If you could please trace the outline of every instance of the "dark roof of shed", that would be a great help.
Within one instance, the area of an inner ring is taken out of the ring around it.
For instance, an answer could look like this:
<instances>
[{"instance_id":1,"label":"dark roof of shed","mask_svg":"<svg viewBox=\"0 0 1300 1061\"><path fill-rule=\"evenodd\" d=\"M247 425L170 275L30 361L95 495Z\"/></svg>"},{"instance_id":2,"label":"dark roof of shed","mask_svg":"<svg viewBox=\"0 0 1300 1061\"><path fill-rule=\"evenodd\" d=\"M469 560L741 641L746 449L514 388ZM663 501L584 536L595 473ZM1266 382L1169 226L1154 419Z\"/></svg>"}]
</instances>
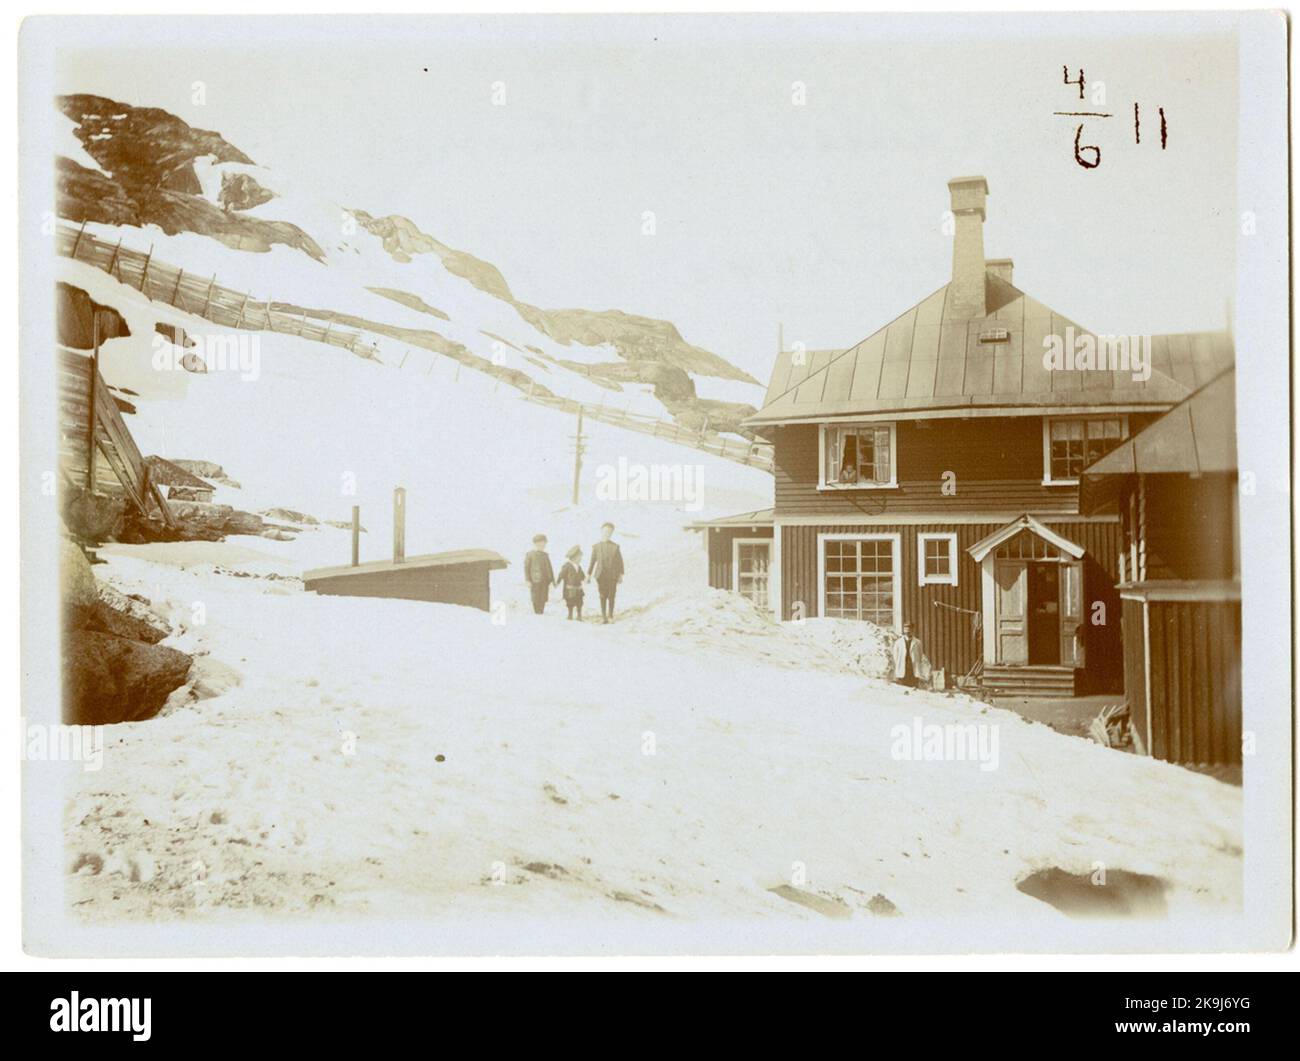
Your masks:
<instances>
[{"instance_id":1,"label":"dark roof of shed","mask_svg":"<svg viewBox=\"0 0 1300 1061\"><path fill-rule=\"evenodd\" d=\"M494 551L483 549L464 549L409 557L399 564L391 560L365 562L356 566L342 565L304 571L303 578L304 582L325 578L358 573L370 574L435 567L486 563L491 571L509 567L509 562Z\"/></svg>"},{"instance_id":2,"label":"dark roof of shed","mask_svg":"<svg viewBox=\"0 0 1300 1061\"><path fill-rule=\"evenodd\" d=\"M1131 371L1051 370L1042 364L1046 336L1096 335L989 272L986 276L988 315L970 320L950 317L947 284L850 349L807 352L798 365L793 351L779 353L761 410L746 423L756 427L785 423L874 414L976 415L977 410L1038 411L1111 407L1137 409L1171 407L1232 363L1231 339L1223 332L1151 336L1152 371L1149 380L1133 380ZM1007 333L1005 342L983 343L980 335L998 329Z\"/></svg>"}]
</instances>

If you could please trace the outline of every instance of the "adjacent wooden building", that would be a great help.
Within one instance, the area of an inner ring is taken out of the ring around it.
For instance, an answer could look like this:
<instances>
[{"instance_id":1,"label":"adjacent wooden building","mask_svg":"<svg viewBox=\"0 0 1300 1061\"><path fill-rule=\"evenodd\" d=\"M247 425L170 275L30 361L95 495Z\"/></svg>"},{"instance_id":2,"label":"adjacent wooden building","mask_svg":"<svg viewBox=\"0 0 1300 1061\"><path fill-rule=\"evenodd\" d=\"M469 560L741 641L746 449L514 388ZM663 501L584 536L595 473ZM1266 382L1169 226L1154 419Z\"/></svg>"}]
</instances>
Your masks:
<instances>
[{"instance_id":1,"label":"adjacent wooden building","mask_svg":"<svg viewBox=\"0 0 1300 1061\"><path fill-rule=\"evenodd\" d=\"M988 186L981 176L948 182L955 227L951 280L859 343L843 351L779 351L763 406L746 424L774 443L774 505L769 513L749 513L697 526L708 538L710 584L748 594L784 619L825 616L865 620L896 628L912 622L932 663L957 678L1001 691L1060 695L1121 688L1124 668L1120 635L1121 527L1118 513L1082 511L1078 490L1083 470L1142 430L1231 364L1231 344L1222 333L1111 337L1091 332L1014 286L1011 259L985 259L982 239Z\"/></svg>"},{"instance_id":2,"label":"adjacent wooden building","mask_svg":"<svg viewBox=\"0 0 1300 1061\"><path fill-rule=\"evenodd\" d=\"M1175 763L1240 764L1241 760L1241 621L1238 493L1235 427L1235 371L1225 371L1157 421L1085 470L1080 501L1085 512L1118 512L1121 530L1119 594L1122 600L1125 685L1136 746L1146 753Z\"/></svg>"}]
</instances>

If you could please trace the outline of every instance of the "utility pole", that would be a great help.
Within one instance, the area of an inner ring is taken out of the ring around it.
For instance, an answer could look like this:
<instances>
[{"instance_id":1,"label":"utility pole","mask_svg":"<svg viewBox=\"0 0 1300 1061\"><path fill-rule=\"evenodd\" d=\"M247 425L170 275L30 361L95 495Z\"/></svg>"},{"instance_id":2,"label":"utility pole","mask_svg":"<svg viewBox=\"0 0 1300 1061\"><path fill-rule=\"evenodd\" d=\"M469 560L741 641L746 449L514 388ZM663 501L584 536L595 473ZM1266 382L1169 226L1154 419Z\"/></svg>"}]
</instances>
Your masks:
<instances>
[{"instance_id":1,"label":"utility pole","mask_svg":"<svg viewBox=\"0 0 1300 1061\"><path fill-rule=\"evenodd\" d=\"M583 410L580 405L578 411L577 429L574 438L574 474L572 503L576 506L579 502L580 479L582 464L582 458L585 451L585 438L583 434Z\"/></svg>"}]
</instances>

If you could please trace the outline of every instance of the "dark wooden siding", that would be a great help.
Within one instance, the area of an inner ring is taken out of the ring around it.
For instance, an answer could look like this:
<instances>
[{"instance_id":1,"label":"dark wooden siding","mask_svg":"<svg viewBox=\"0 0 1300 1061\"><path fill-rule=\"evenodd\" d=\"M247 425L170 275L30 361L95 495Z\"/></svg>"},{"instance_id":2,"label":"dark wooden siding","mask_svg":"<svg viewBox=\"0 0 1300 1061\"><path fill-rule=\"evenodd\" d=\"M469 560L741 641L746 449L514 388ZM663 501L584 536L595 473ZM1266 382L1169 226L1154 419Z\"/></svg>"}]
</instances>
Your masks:
<instances>
[{"instance_id":1,"label":"dark wooden siding","mask_svg":"<svg viewBox=\"0 0 1300 1061\"><path fill-rule=\"evenodd\" d=\"M1078 487L1043 487L1042 418L1035 416L899 421L897 425L897 489L865 490L818 490L819 425L786 425L775 430L775 509L778 519L794 516L907 515L994 513L1078 514ZM1138 430L1151 418L1130 415L1130 434ZM943 493L946 472L955 475L955 493Z\"/></svg>"},{"instance_id":2,"label":"dark wooden siding","mask_svg":"<svg viewBox=\"0 0 1300 1061\"><path fill-rule=\"evenodd\" d=\"M1241 762L1240 621L1240 603L1232 601L1149 601L1151 754L1160 759L1181 763L1236 764ZM1133 675L1132 680L1146 682L1144 675Z\"/></svg>"},{"instance_id":3,"label":"dark wooden siding","mask_svg":"<svg viewBox=\"0 0 1300 1061\"><path fill-rule=\"evenodd\" d=\"M407 569L372 572L359 568L354 572L304 582L304 589L322 594L413 600L461 605L487 610L490 606L489 587L489 565L485 562L421 567L413 564Z\"/></svg>"},{"instance_id":4,"label":"dark wooden siding","mask_svg":"<svg viewBox=\"0 0 1300 1061\"><path fill-rule=\"evenodd\" d=\"M747 527L709 528L702 532L707 535L708 561L708 583L711 587L728 590L733 589L733 543L738 538L765 538L770 540L773 536L773 528L769 526Z\"/></svg>"},{"instance_id":5,"label":"dark wooden siding","mask_svg":"<svg viewBox=\"0 0 1300 1061\"><path fill-rule=\"evenodd\" d=\"M1235 528L1236 476L1208 475L1196 479L1181 475L1152 475L1145 478L1146 509L1146 580L1185 579L1197 580L1230 579L1235 576L1234 540Z\"/></svg>"},{"instance_id":6,"label":"dark wooden siding","mask_svg":"<svg viewBox=\"0 0 1300 1061\"><path fill-rule=\"evenodd\" d=\"M1145 686L1146 666L1144 622L1144 602L1125 598L1122 602L1122 640L1124 660L1124 686L1131 722L1143 745L1141 751L1151 755L1151 748L1146 746L1148 738L1148 712Z\"/></svg>"},{"instance_id":7,"label":"dark wooden siding","mask_svg":"<svg viewBox=\"0 0 1300 1061\"><path fill-rule=\"evenodd\" d=\"M819 526L782 526L782 603L784 619L796 618L795 604L802 601L804 617L818 616L822 592L818 582L817 535L824 533L896 533L900 535L902 610L903 619L914 623L933 666L945 668L952 677L966 674L982 654L982 571L966 550L1002 525L997 523L957 524L937 522L921 524L853 526L830 523ZM1098 691L1119 688L1123 673L1120 634L1120 602L1116 591L1119 526L1117 522L1048 521L1049 527L1086 549L1083 578L1086 667L1085 686ZM917 545L919 533L953 533L957 536L958 586L917 585ZM1092 604L1102 602L1101 625L1091 623Z\"/></svg>"}]
</instances>

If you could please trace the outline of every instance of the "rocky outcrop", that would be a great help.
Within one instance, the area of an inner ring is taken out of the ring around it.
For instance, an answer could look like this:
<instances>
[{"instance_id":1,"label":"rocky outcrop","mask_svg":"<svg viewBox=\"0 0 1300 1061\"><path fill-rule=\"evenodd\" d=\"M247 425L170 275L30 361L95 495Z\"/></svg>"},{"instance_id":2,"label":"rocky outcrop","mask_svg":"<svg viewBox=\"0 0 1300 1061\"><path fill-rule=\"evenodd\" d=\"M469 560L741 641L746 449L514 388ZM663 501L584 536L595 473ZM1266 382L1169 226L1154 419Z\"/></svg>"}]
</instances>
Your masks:
<instances>
[{"instance_id":1,"label":"rocky outcrop","mask_svg":"<svg viewBox=\"0 0 1300 1061\"><path fill-rule=\"evenodd\" d=\"M83 542L98 543L119 537L127 520L127 503L122 496L95 494L79 486L65 482L59 493L60 512L64 525L72 535Z\"/></svg>"},{"instance_id":2,"label":"rocky outcrop","mask_svg":"<svg viewBox=\"0 0 1300 1061\"><path fill-rule=\"evenodd\" d=\"M233 174L227 173L222 175L222 183L218 199L226 210L247 210L268 202L275 197L273 193L258 183L251 175L239 173Z\"/></svg>"},{"instance_id":3,"label":"rocky outcrop","mask_svg":"<svg viewBox=\"0 0 1300 1061\"><path fill-rule=\"evenodd\" d=\"M183 459L177 458L170 462L199 478L234 488L240 488L240 484L229 477L221 465L210 461L194 459Z\"/></svg>"},{"instance_id":4,"label":"rocky outcrop","mask_svg":"<svg viewBox=\"0 0 1300 1061\"><path fill-rule=\"evenodd\" d=\"M64 610L62 656L64 687L62 718L66 724L95 725L147 719L158 713L172 691L184 684L192 662L189 655L158 643L170 634L170 626L141 598L128 596L96 579L85 555L66 539L61 545L60 584Z\"/></svg>"},{"instance_id":5,"label":"rocky outcrop","mask_svg":"<svg viewBox=\"0 0 1300 1061\"><path fill-rule=\"evenodd\" d=\"M307 233L292 223L247 216L215 205L205 198L193 164L196 158L211 156L217 161L252 165L253 161L214 132L194 128L169 112L155 108L140 108L94 95L76 94L58 97L57 106L76 124L74 134L101 169L93 170L63 156L57 160L59 215L75 223L86 221L142 227L156 225L169 235L189 231L210 236L236 249L267 252L276 243L287 244L323 262L325 253Z\"/></svg>"}]
</instances>

